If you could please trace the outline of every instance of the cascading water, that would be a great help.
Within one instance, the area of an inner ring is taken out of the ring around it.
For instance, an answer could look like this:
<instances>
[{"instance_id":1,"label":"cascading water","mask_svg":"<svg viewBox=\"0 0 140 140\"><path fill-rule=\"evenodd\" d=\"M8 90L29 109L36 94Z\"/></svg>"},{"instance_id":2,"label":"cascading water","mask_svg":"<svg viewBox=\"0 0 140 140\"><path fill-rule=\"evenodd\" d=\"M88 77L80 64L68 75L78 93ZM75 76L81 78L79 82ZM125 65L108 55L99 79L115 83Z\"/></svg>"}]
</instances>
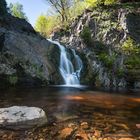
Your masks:
<instances>
[{"instance_id":1,"label":"cascading water","mask_svg":"<svg viewBox=\"0 0 140 140\"><path fill-rule=\"evenodd\" d=\"M82 61L78 55L76 54L75 50L72 49L72 53L74 57L74 60L73 60L75 64L75 68L72 62L68 59L67 52L64 46L62 46L59 42L50 40L49 41L57 45L59 48L61 52L60 55L60 64L59 69L62 77L63 77L65 84L65 85L69 86L76 85L80 85L80 73L83 66Z\"/></svg>"}]
</instances>

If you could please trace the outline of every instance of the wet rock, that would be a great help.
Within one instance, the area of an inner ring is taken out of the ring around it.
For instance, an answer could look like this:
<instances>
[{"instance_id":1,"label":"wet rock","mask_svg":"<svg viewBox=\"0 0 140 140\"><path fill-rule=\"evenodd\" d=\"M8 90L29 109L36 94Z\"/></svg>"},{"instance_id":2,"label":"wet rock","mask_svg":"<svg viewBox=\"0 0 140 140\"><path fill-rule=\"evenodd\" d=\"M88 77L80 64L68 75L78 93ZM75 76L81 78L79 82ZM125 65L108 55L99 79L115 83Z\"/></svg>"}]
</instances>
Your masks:
<instances>
[{"instance_id":1,"label":"wet rock","mask_svg":"<svg viewBox=\"0 0 140 140\"><path fill-rule=\"evenodd\" d=\"M5 108L1 108L0 111L0 127L5 128L16 129L14 130L22 129L26 129L30 128L37 127L41 126L47 123L47 118L45 113L42 109L35 107L19 106L11 106L13 107Z\"/></svg>"}]
</instances>

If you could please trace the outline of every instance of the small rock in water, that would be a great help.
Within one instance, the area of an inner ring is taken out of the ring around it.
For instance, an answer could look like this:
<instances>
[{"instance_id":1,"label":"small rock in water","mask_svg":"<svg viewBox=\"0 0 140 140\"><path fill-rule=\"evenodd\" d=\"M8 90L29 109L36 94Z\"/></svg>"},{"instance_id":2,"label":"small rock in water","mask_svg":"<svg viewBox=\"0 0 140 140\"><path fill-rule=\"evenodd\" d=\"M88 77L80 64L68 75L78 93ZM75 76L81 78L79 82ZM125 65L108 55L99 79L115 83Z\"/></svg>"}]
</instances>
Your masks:
<instances>
[{"instance_id":1,"label":"small rock in water","mask_svg":"<svg viewBox=\"0 0 140 140\"><path fill-rule=\"evenodd\" d=\"M81 124L81 128L84 129L88 129L89 127L88 123L86 122L82 122Z\"/></svg>"},{"instance_id":2,"label":"small rock in water","mask_svg":"<svg viewBox=\"0 0 140 140\"><path fill-rule=\"evenodd\" d=\"M99 137L97 138L101 137L101 132L99 130L95 130L94 132L94 136Z\"/></svg>"},{"instance_id":3,"label":"small rock in water","mask_svg":"<svg viewBox=\"0 0 140 140\"><path fill-rule=\"evenodd\" d=\"M140 124L136 124L136 127L140 129Z\"/></svg>"},{"instance_id":4,"label":"small rock in water","mask_svg":"<svg viewBox=\"0 0 140 140\"><path fill-rule=\"evenodd\" d=\"M19 106L11 106L13 107L5 108L0 108L0 127L8 128L17 130L20 129L26 129L30 128L37 127L41 126L47 123L47 118L45 113L42 109L35 107Z\"/></svg>"},{"instance_id":5,"label":"small rock in water","mask_svg":"<svg viewBox=\"0 0 140 140\"><path fill-rule=\"evenodd\" d=\"M69 136L70 136L73 131L73 129L71 128L65 128L60 132L59 139L65 139Z\"/></svg>"},{"instance_id":6,"label":"small rock in water","mask_svg":"<svg viewBox=\"0 0 140 140\"><path fill-rule=\"evenodd\" d=\"M68 126L69 128L76 129L77 127L78 126L74 123L69 123Z\"/></svg>"}]
</instances>

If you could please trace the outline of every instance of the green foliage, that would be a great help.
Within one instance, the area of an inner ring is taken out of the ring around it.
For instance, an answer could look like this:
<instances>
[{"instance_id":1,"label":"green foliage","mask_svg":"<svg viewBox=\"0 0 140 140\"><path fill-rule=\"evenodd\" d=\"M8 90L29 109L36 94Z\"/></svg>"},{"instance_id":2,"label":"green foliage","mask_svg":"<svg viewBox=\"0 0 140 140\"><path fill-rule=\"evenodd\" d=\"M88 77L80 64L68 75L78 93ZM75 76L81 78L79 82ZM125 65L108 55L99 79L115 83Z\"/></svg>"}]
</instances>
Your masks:
<instances>
[{"instance_id":1,"label":"green foliage","mask_svg":"<svg viewBox=\"0 0 140 140\"><path fill-rule=\"evenodd\" d=\"M5 0L0 0L0 15L4 15L7 14L7 4Z\"/></svg>"},{"instance_id":2,"label":"green foliage","mask_svg":"<svg viewBox=\"0 0 140 140\"><path fill-rule=\"evenodd\" d=\"M131 38L130 37L123 43L122 47L122 51L125 52L123 53L127 55L136 54L140 53L140 49L139 48Z\"/></svg>"},{"instance_id":3,"label":"green foliage","mask_svg":"<svg viewBox=\"0 0 140 140\"><path fill-rule=\"evenodd\" d=\"M125 64L127 69L140 69L140 46L135 43L134 40L129 37L123 44L122 49L124 53L126 56Z\"/></svg>"},{"instance_id":4,"label":"green foliage","mask_svg":"<svg viewBox=\"0 0 140 140\"><path fill-rule=\"evenodd\" d=\"M124 68L118 68L116 71L117 76L120 78L122 78L123 77L125 73Z\"/></svg>"},{"instance_id":5,"label":"green foliage","mask_svg":"<svg viewBox=\"0 0 140 140\"><path fill-rule=\"evenodd\" d=\"M78 0L69 0L71 1L66 0L62 1L61 6L63 3L65 4L64 7L68 7L65 9L65 13L62 9L62 7L58 7L61 5L57 5L59 4L61 0L52 0L52 2L49 1L51 0L47 0L52 4L53 9L55 10L58 12L53 14L52 15L53 11L52 13L51 11L51 16L45 15L43 14L39 16L36 22L35 27L36 31L40 32L41 35L45 36L45 37L50 35L51 33L60 30L58 29L62 29L64 32L61 33L67 32L69 29L70 24L72 23L75 18L77 18L78 15L81 15L86 8L86 3L84 1ZM57 8L61 11L57 11L56 7ZM67 4L65 3L66 1L68 2ZM65 15L62 15L63 14Z\"/></svg>"},{"instance_id":6,"label":"green foliage","mask_svg":"<svg viewBox=\"0 0 140 140\"><path fill-rule=\"evenodd\" d=\"M37 20L35 26L36 31L40 32L41 35L45 37L49 36L55 29L56 28L60 26L60 22L57 18L56 16L50 16L40 15Z\"/></svg>"},{"instance_id":7,"label":"green foliage","mask_svg":"<svg viewBox=\"0 0 140 140\"><path fill-rule=\"evenodd\" d=\"M102 5L110 5L114 4L118 2L118 0L85 0L87 4L88 7L96 7Z\"/></svg>"},{"instance_id":8,"label":"green foliage","mask_svg":"<svg viewBox=\"0 0 140 140\"><path fill-rule=\"evenodd\" d=\"M9 75L9 81L11 85L15 85L17 83L18 79L19 78L15 75L11 75L10 77Z\"/></svg>"},{"instance_id":9,"label":"green foliage","mask_svg":"<svg viewBox=\"0 0 140 140\"><path fill-rule=\"evenodd\" d=\"M81 15L86 8L86 3L83 1L78 1L76 2L75 2L73 6L69 9L69 14L68 18L69 22L72 22L73 18L74 19L79 15Z\"/></svg>"},{"instance_id":10,"label":"green foliage","mask_svg":"<svg viewBox=\"0 0 140 140\"><path fill-rule=\"evenodd\" d=\"M107 5L112 5L117 3L119 1L115 0L105 0L104 4Z\"/></svg>"},{"instance_id":11,"label":"green foliage","mask_svg":"<svg viewBox=\"0 0 140 140\"><path fill-rule=\"evenodd\" d=\"M112 68L116 58L116 55L115 54L111 55L111 56L104 52L99 54L99 59L105 66L106 67L110 69Z\"/></svg>"},{"instance_id":12,"label":"green foliage","mask_svg":"<svg viewBox=\"0 0 140 140\"><path fill-rule=\"evenodd\" d=\"M131 55L130 57L129 55L125 61L125 64L127 69L140 69L140 55Z\"/></svg>"},{"instance_id":13,"label":"green foliage","mask_svg":"<svg viewBox=\"0 0 140 140\"><path fill-rule=\"evenodd\" d=\"M80 34L81 38L84 40L85 44L88 44L86 45L90 46L92 42L91 32L89 27L87 26L86 25Z\"/></svg>"},{"instance_id":14,"label":"green foliage","mask_svg":"<svg viewBox=\"0 0 140 140\"><path fill-rule=\"evenodd\" d=\"M26 19L28 22L28 19L23 11L23 5L21 5L21 4L17 2L18 3L11 4L13 3L10 3L9 8L10 13L14 16L19 18Z\"/></svg>"}]
</instances>

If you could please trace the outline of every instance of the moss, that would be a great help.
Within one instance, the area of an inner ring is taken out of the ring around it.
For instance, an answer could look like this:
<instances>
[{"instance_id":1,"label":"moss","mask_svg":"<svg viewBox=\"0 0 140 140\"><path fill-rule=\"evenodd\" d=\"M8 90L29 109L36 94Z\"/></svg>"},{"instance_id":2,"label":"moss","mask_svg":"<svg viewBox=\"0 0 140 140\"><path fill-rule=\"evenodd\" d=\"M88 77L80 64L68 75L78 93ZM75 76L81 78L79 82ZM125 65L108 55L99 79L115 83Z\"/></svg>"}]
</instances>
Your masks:
<instances>
[{"instance_id":1,"label":"moss","mask_svg":"<svg viewBox=\"0 0 140 140\"><path fill-rule=\"evenodd\" d=\"M92 42L91 32L89 27L87 26L86 25L80 34L80 37L84 40L85 44L88 44L86 45L90 46Z\"/></svg>"},{"instance_id":2,"label":"moss","mask_svg":"<svg viewBox=\"0 0 140 140\"><path fill-rule=\"evenodd\" d=\"M8 77L8 80L11 85L16 85L16 84L18 81L18 77L16 75L12 75Z\"/></svg>"}]
</instances>

